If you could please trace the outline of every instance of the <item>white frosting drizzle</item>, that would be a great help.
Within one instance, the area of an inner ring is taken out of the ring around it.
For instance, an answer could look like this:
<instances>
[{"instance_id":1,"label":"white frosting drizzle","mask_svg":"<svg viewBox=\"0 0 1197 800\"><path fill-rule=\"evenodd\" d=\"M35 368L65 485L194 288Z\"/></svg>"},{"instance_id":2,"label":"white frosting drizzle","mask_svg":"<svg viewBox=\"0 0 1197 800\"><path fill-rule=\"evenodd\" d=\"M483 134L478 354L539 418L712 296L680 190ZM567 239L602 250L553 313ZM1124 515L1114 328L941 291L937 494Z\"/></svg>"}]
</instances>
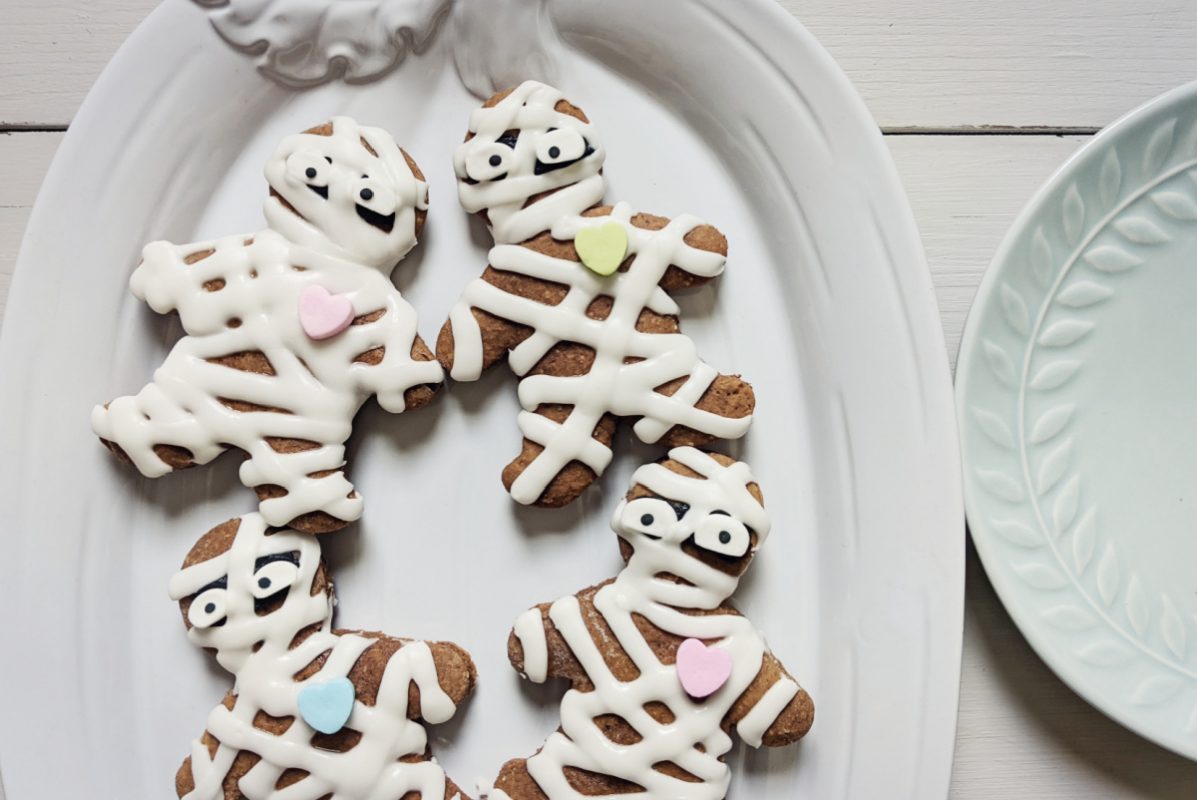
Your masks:
<instances>
[{"instance_id":1,"label":"white frosting drizzle","mask_svg":"<svg viewBox=\"0 0 1197 800\"><path fill-rule=\"evenodd\" d=\"M774 683L758 701L754 707L738 722L736 729L740 737L752 747L760 747L764 733L801 689L792 679L785 678Z\"/></svg>"},{"instance_id":2,"label":"white frosting drizzle","mask_svg":"<svg viewBox=\"0 0 1197 800\"><path fill-rule=\"evenodd\" d=\"M332 633L332 589L310 594L320 561L320 547L315 537L287 529L267 535L267 525L259 514L244 515L230 550L214 558L183 569L170 580L170 597L177 600L201 593L192 603L223 602L225 624L191 628L187 635L198 647L215 649L218 662L236 676L234 709L219 705L208 716L207 729L220 743L213 757L200 739L191 746L191 769L196 788L185 796L188 800L218 800L224 797L222 783L239 751L249 751L262 757L239 781L240 791L253 800L316 800L328 793L343 799L393 800L412 790L427 798L444 798L446 778L436 761L400 762L400 757L425 754L428 740L423 726L407 717L408 687L413 681L420 691L421 718L430 723L444 722L454 714L457 706L441 688L431 651L425 642L406 642L387 662L373 707L356 700L346 726L362 734L357 745L342 754L312 747L313 731L298 712L298 695L305 686L347 676L357 661L377 640L355 634ZM279 609L259 617L255 612L256 561L264 556L298 552L298 565L285 600ZM252 721L259 710L276 717L294 716L294 723L280 736L255 728ZM310 775L282 790L274 789L277 780L288 767L306 770ZM294 674L325 651L328 659L318 673L299 682ZM293 649L289 645L300 630L316 624L320 628ZM221 596L220 589L204 589L222 577L228 580Z\"/></svg>"},{"instance_id":3,"label":"white frosting drizzle","mask_svg":"<svg viewBox=\"0 0 1197 800\"><path fill-rule=\"evenodd\" d=\"M550 306L504 291L480 278L471 283L450 314L454 344L452 378L462 381L477 380L483 368L483 342L472 308L533 328L534 333L510 353L509 364L516 375L525 376L557 343L574 342L594 349L594 363L587 375L566 377L537 374L520 382L521 413L519 423L523 436L545 448L515 480L510 493L520 503L534 503L561 469L576 459L601 475L611 458L611 451L591 435L605 413L641 418L633 428L641 441L656 442L677 424L720 438L737 438L747 432L752 417L731 419L694 407L719 373L699 359L693 340L681 334L643 333L635 329L643 308L665 316L679 314L678 306L659 285L670 264L702 278L721 274L726 257L686 244L685 235L703 223L691 215L681 215L656 232L634 226L631 206L620 202L608 216L584 217L580 213L600 201L605 188L600 170L604 153L591 126L553 108L563 97L556 89L527 81L496 105L473 112L469 129L475 135L457 149L455 156L461 202L468 211L487 210L496 244L488 256L492 268L564 285L569 289L561 303ZM582 229L614 222L625 228L631 260L628 269L605 278L574 261L553 258L516 244L549 229L557 240L573 240ZM558 152L590 153L561 168L535 173L546 149L543 140L550 135ZM541 404L573 405L569 418L560 424L533 412ZM613 297L613 308L605 320L591 319L585 310L599 296ZM655 391L657 387L683 376L687 381L670 397ZM510 130L520 131L513 148L498 141ZM528 197L551 190L556 192L524 208ZM581 144L562 137L564 133L581 137Z\"/></svg>"},{"instance_id":4,"label":"white frosting drizzle","mask_svg":"<svg viewBox=\"0 0 1197 800\"><path fill-rule=\"evenodd\" d=\"M160 313L177 312L187 335L175 345L146 388L92 411L92 426L96 434L119 445L144 475L157 477L171 470L152 449L162 443L189 449L198 464L208 463L230 444L249 453L239 472L245 486L272 484L285 488L287 495L262 501L260 510L270 525L284 525L307 512L322 511L347 522L360 517L362 501L341 471L354 414L372 393L389 412L403 412L406 389L443 379L438 363L410 358L416 334L416 314L388 279L393 266L415 245L415 214L427 206L427 186L415 177L390 134L338 116L331 136L300 134L286 137L265 169L269 184L299 215L274 196L265 203L268 228L256 234L185 245L157 242L147 245L129 283L134 294ZM381 318L349 329L330 339L315 342L304 333L297 311L300 292L314 284L349 299L357 316L383 310ZM212 363L207 359L260 350L272 365L275 375L260 375ZM274 452L266 437L298 438L318 443L319 448L290 454ZM359 217L359 206L384 217L395 214L389 234ZM377 366L353 361L356 355L383 346L386 354ZM288 411L237 411L220 402L222 398ZM189 265L183 259L209 249L214 253ZM317 479L308 476L328 469L334 473Z\"/></svg>"},{"instance_id":5,"label":"white frosting drizzle","mask_svg":"<svg viewBox=\"0 0 1197 800\"><path fill-rule=\"evenodd\" d=\"M514 633L520 641L523 651L524 677L535 683L543 683L547 678L548 660L547 641L539 609L532 608L520 615L514 624Z\"/></svg>"},{"instance_id":6,"label":"white frosting drizzle","mask_svg":"<svg viewBox=\"0 0 1197 800\"><path fill-rule=\"evenodd\" d=\"M593 603L640 674L629 682L615 678L603 657L604 643L596 643L586 625L578 597L565 597L550 605L549 617L595 686L593 691L568 690L561 703L561 730L551 735L542 750L527 761L529 773L552 800L581 800L582 796L568 784L563 767L571 766L633 781L646 789L646 796L696 800L718 800L725 796L730 779L729 768L718 759L731 748L732 740L721 728L723 718L760 672L766 652L765 641L748 620L735 614L690 615L681 609L715 609L735 590L738 580L685 553L680 546L712 512L720 511L755 530L761 543L769 531L766 512L746 488L753 478L746 464L736 463L726 467L695 448L674 448L670 457L701 474L705 479L682 476L657 463L639 468L632 479L658 496L690 506L683 518L652 529L659 539L648 538L638 526L643 509L622 501L616 512L612 527L635 548L631 559L617 578L594 594ZM659 629L684 638L698 638L731 654L732 669L727 682L710 697L697 702L684 692L675 666L662 664L633 621L633 614L641 614ZM797 684L784 677L767 690L737 728L751 746L759 746L764 732L797 693ZM632 745L612 743L593 720L603 714L619 715L643 737ZM669 760L702 780L696 783L679 780L652 769L654 764ZM652 702L665 703L676 718L667 724L658 723L643 706ZM522 644L533 639L529 613L541 614L535 609L521 617L516 630ZM688 586L656 577L669 572L694 585ZM500 789L490 796L495 800L507 797Z\"/></svg>"}]
</instances>

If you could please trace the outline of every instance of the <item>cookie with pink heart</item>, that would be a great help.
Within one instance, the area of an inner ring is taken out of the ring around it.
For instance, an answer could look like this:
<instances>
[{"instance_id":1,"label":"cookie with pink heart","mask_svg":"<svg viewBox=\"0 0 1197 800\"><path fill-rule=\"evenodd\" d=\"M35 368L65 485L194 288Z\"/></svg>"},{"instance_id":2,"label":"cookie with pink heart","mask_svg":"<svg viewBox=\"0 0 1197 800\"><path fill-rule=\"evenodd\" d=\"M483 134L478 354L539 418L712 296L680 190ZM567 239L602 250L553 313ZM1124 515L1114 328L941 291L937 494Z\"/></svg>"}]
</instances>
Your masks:
<instances>
[{"instance_id":1,"label":"cookie with pink heart","mask_svg":"<svg viewBox=\"0 0 1197 800\"><path fill-rule=\"evenodd\" d=\"M632 784L643 788L643 797L725 797L731 775L725 760L736 736L751 747L790 745L804 736L813 724L814 708L811 698L769 648L755 625L732 606L730 596L771 530L761 491L748 465L721 454L680 446L659 462L643 465L634 473L629 491L615 510L612 522L626 566L615 578L560 599L533 607L517 618L508 642L510 662L523 677L539 684L556 678L570 683L560 705L561 724L535 755L506 762L496 782L492 800L531 800L621 795Z\"/></svg>"},{"instance_id":2,"label":"cookie with pink heart","mask_svg":"<svg viewBox=\"0 0 1197 800\"><path fill-rule=\"evenodd\" d=\"M416 313L390 280L390 271L416 244L427 214L427 186L417 164L386 131L340 117L284 139L266 163L265 226L255 233L184 244L159 241L147 245L129 280L132 293L160 314L176 313L184 332L148 383L135 392L96 406L91 413L92 430L114 454L151 478L213 461L229 448L245 454L238 476L257 495L260 512L270 525L317 533L332 532L361 517L364 501L346 475L346 444L360 406L373 396L388 412L399 413L426 406L443 380L442 369L417 331Z\"/></svg>"}]
</instances>

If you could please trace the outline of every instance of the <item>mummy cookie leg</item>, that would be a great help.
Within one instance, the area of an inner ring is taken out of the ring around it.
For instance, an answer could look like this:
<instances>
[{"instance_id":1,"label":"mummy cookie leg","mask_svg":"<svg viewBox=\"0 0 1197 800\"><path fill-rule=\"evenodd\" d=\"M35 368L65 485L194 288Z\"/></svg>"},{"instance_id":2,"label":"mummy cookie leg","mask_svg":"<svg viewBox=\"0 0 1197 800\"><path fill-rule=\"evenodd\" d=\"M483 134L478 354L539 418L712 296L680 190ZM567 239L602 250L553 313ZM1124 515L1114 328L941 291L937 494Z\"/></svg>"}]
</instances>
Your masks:
<instances>
[{"instance_id":1,"label":"mummy cookie leg","mask_svg":"<svg viewBox=\"0 0 1197 800\"><path fill-rule=\"evenodd\" d=\"M671 220L634 211L627 203L604 207L603 148L584 113L547 85L529 82L492 98L471 116L469 134L454 156L462 206L487 220L496 243L483 276L469 285L437 337L437 358L455 380L469 381L505 358L520 380L522 451L503 471L503 482L517 501L553 507L569 504L608 466L617 421L627 418L640 440L672 446L740 437L747 431L756 402L750 385L737 376L722 375L699 359L694 343L680 332L678 307L669 294L702 285L723 272L728 242L718 230L687 214Z\"/></svg>"},{"instance_id":2,"label":"mummy cookie leg","mask_svg":"<svg viewBox=\"0 0 1197 800\"><path fill-rule=\"evenodd\" d=\"M176 774L177 795L188 800L317 800L328 796L353 800L398 800L402 798L466 798L432 758L424 725L446 722L475 685L476 671L468 654L455 644L394 638L381 633L332 629L333 588L316 538L293 530L272 528L256 513L218 525L199 540L170 584L171 597L179 602L191 642L208 651L235 677L235 687L209 715L205 730Z\"/></svg>"},{"instance_id":3,"label":"mummy cookie leg","mask_svg":"<svg viewBox=\"0 0 1197 800\"><path fill-rule=\"evenodd\" d=\"M714 800L726 797L731 772L723 761L736 734L750 747L789 745L806 735L814 719L813 701L767 647L759 631L727 601L770 530L761 492L747 465L718 454L682 447L671 450L667 459L638 469L612 520L627 565L615 579L529 610L517 619L509 639L508 654L514 668L533 683L562 678L571 684L561 703L561 726L535 755L506 763L495 783L495 800L567 800L622 794Z\"/></svg>"},{"instance_id":4,"label":"mummy cookie leg","mask_svg":"<svg viewBox=\"0 0 1197 800\"><path fill-rule=\"evenodd\" d=\"M318 534L335 530L360 517L363 502L345 476L345 447L356 412L371 395L394 414L427 404L444 376L431 350L417 333L415 312L389 281L392 268L415 245L426 216L427 187L417 165L386 132L342 118L285 139L267 165L266 228L256 234L185 245L158 242L148 245L129 283L134 294L160 313L178 313L185 332L146 386L134 396L119 398L92 411L92 428L111 450L151 477L212 460L230 447L248 455L239 472L243 483L257 491L266 523Z\"/></svg>"}]
</instances>

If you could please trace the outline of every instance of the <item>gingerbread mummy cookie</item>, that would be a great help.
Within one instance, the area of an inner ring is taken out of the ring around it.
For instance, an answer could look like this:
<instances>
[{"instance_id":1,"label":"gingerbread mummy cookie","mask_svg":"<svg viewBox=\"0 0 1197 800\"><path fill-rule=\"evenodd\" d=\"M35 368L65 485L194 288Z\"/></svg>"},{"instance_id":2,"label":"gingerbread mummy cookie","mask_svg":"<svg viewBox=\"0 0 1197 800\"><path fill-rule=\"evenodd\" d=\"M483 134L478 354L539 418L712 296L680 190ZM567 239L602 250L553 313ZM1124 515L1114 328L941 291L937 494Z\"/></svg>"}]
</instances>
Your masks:
<instances>
[{"instance_id":1,"label":"gingerbread mummy cookie","mask_svg":"<svg viewBox=\"0 0 1197 800\"><path fill-rule=\"evenodd\" d=\"M356 412L372 394L386 410L396 413L428 403L442 378L442 370L416 330L416 313L389 281L392 268L415 245L426 215L428 189L417 166L386 132L342 118L284 140L264 169L271 191L265 203L266 228L258 233L184 245L156 242L148 245L129 282L133 293L160 313L177 312L186 335L175 345L150 382L135 396L122 397L92 411L92 428L110 449L151 477L210 461L231 447L245 452L239 478L258 493L261 513L269 524L319 533L335 530L361 516L362 500L344 475L345 447Z\"/></svg>"},{"instance_id":2,"label":"gingerbread mummy cookie","mask_svg":"<svg viewBox=\"0 0 1197 800\"><path fill-rule=\"evenodd\" d=\"M650 797L718 800L726 796L731 774L723 760L732 745L732 733L753 747L789 745L805 735L813 722L814 703L769 650L760 632L727 602L770 529L761 493L746 464L685 446L673 449L666 460L641 467L633 476L631 489L614 512L613 523L627 565L615 579L530 610L518 618L508 644L512 665L533 683L559 677L572 683L561 702L561 726L532 758L509 761L502 769L490 800L572 800L628 794Z\"/></svg>"},{"instance_id":3,"label":"gingerbread mummy cookie","mask_svg":"<svg viewBox=\"0 0 1197 800\"><path fill-rule=\"evenodd\" d=\"M437 358L456 381L475 381L485 369L505 359L520 378L522 452L503 471L503 482L518 502L559 508L575 499L608 465L618 420L628 419L642 442L694 446L745 434L756 402L750 385L737 376L723 375L699 359L694 342L679 332L679 307L669 294L704 284L723 272L727 242L718 230L687 214L673 220L638 212L625 203L604 207L603 147L584 113L551 87L528 81L510 92L499 93L472 114L467 137L454 156L463 208L485 217L495 240L484 275L470 284L437 337Z\"/></svg>"},{"instance_id":4,"label":"gingerbread mummy cookie","mask_svg":"<svg viewBox=\"0 0 1197 800\"><path fill-rule=\"evenodd\" d=\"M381 633L335 630L331 626L335 595L315 536L268 526L259 514L250 514L213 528L196 543L170 584L170 596L179 602L191 642L211 653L235 678L235 687L209 715L203 736L193 744L176 777L177 795L188 800L417 800L465 799L432 756L423 723L446 722L474 686L476 674L470 655L454 644L392 638Z\"/></svg>"}]
</instances>

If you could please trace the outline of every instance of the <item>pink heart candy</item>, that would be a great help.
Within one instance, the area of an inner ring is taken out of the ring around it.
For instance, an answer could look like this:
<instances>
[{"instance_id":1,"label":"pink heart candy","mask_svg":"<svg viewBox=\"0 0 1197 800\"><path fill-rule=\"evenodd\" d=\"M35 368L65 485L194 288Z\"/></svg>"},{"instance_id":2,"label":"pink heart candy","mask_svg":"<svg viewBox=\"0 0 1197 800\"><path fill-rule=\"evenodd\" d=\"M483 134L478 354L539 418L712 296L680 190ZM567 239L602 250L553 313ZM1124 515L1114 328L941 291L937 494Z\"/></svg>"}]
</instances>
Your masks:
<instances>
[{"instance_id":1,"label":"pink heart candy","mask_svg":"<svg viewBox=\"0 0 1197 800\"><path fill-rule=\"evenodd\" d=\"M333 295L320 285L310 285L303 290L298 301L299 318L304 331L312 340L323 340L337 335L349 327L355 316L355 311L350 301L342 295Z\"/></svg>"},{"instance_id":2,"label":"pink heart candy","mask_svg":"<svg viewBox=\"0 0 1197 800\"><path fill-rule=\"evenodd\" d=\"M692 697L698 699L707 697L719 690L729 679L732 668L732 658L726 650L705 645L701 640L692 638L684 640L677 652L676 664L678 676L684 690Z\"/></svg>"}]
</instances>

